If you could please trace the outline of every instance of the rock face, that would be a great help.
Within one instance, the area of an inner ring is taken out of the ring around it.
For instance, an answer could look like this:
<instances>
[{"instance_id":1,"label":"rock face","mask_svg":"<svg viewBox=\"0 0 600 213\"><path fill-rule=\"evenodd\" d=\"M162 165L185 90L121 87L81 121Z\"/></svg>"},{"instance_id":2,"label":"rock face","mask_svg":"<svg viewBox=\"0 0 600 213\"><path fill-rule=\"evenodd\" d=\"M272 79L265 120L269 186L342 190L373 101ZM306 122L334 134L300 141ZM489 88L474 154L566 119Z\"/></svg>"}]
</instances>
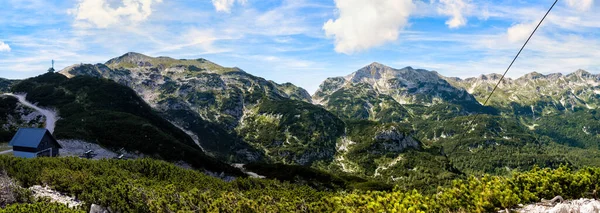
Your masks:
<instances>
[{"instance_id":1,"label":"rock face","mask_svg":"<svg viewBox=\"0 0 600 213\"><path fill-rule=\"evenodd\" d=\"M420 149L422 145L412 137L410 137L403 132L399 131L394 127L390 127L390 128L377 133L374 138L377 141L382 141L382 148L387 151L397 152L401 152L407 148Z\"/></svg>"},{"instance_id":2,"label":"rock face","mask_svg":"<svg viewBox=\"0 0 600 213\"><path fill-rule=\"evenodd\" d=\"M314 102L322 105L341 116L351 118L378 120L389 119L393 121L400 121L408 116L406 105L416 105L431 106L439 104L453 104L463 106L468 110L480 107L474 97L462 88L454 87L436 73L425 70L408 67L401 69L396 69L377 63L373 63L345 77L339 77L329 78L322 83L313 97Z\"/></svg>"}]
</instances>

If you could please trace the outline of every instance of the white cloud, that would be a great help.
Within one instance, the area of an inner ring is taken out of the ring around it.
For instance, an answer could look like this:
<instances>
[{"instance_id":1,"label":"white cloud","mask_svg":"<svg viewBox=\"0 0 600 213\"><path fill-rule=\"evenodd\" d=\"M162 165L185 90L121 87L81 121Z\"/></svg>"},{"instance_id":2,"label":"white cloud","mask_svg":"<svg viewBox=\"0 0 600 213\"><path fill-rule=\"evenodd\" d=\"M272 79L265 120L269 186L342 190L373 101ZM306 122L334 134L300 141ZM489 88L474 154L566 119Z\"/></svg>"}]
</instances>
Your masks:
<instances>
[{"instance_id":1,"label":"white cloud","mask_svg":"<svg viewBox=\"0 0 600 213\"><path fill-rule=\"evenodd\" d=\"M566 0L566 2L568 6L576 9L582 11L586 11L590 9L593 6L594 0Z\"/></svg>"},{"instance_id":2,"label":"white cloud","mask_svg":"<svg viewBox=\"0 0 600 213\"><path fill-rule=\"evenodd\" d=\"M469 0L440 0L440 4L438 8L438 13L445 15L451 16L451 18L446 21L446 25L450 28L458 28L467 24L467 18L465 17L465 13L468 13L473 7ZM489 14L485 15L489 17Z\"/></svg>"},{"instance_id":3,"label":"white cloud","mask_svg":"<svg viewBox=\"0 0 600 213\"><path fill-rule=\"evenodd\" d=\"M510 42L521 42L526 40L532 32L535 27L538 24L534 22L530 22L532 23L522 23L514 25L507 29L507 37Z\"/></svg>"},{"instance_id":4,"label":"white cloud","mask_svg":"<svg viewBox=\"0 0 600 213\"><path fill-rule=\"evenodd\" d=\"M305 35L311 37L320 38L324 37L322 29L319 24L323 18L323 14L332 10L329 8L324 9L322 5L317 5L308 3L304 0L283 0L279 6L263 11L250 7L240 11L233 16L231 16L219 23L215 27L225 34L233 35L246 36L256 35L272 37L277 36ZM315 11L310 14L304 11Z\"/></svg>"},{"instance_id":5,"label":"white cloud","mask_svg":"<svg viewBox=\"0 0 600 213\"><path fill-rule=\"evenodd\" d=\"M154 4L162 2L162 0L123 0L121 5L115 7L111 6L109 0L80 0L76 7L68 11L71 14L75 16L75 26L84 27L89 27L106 28L116 24L123 25L132 24L136 24L145 20L152 14L152 7Z\"/></svg>"},{"instance_id":6,"label":"white cloud","mask_svg":"<svg viewBox=\"0 0 600 213\"><path fill-rule=\"evenodd\" d=\"M197 50L195 49L197 48L201 50L206 54L211 53L217 53L229 51L228 49L217 48L213 46L213 43L218 40L225 39L229 39L225 37L217 38L214 34L214 30L207 30L191 29L186 32L181 33L181 35L176 38L172 39L168 41L164 41L158 50L152 51L151 54L171 53L171 52L180 50L185 48Z\"/></svg>"},{"instance_id":7,"label":"white cloud","mask_svg":"<svg viewBox=\"0 0 600 213\"><path fill-rule=\"evenodd\" d=\"M7 44L1 41L0 42L0 52L10 52L11 50L10 46Z\"/></svg>"},{"instance_id":8,"label":"white cloud","mask_svg":"<svg viewBox=\"0 0 600 213\"><path fill-rule=\"evenodd\" d=\"M415 6L411 0L381 0L377 1L369 0L334 0L339 11L339 17L335 20L329 20L323 25L323 29L328 37L335 37L335 51L342 53L349 54L381 45L387 42L397 40L400 30L407 25L408 18L415 8Z\"/></svg>"},{"instance_id":9,"label":"white cloud","mask_svg":"<svg viewBox=\"0 0 600 213\"><path fill-rule=\"evenodd\" d=\"M231 9L235 2L239 2L238 3L243 5L243 4L247 3L247 0L212 0L212 2L217 12L225 12L229 13Z\"/></svg>"}]
</instances>

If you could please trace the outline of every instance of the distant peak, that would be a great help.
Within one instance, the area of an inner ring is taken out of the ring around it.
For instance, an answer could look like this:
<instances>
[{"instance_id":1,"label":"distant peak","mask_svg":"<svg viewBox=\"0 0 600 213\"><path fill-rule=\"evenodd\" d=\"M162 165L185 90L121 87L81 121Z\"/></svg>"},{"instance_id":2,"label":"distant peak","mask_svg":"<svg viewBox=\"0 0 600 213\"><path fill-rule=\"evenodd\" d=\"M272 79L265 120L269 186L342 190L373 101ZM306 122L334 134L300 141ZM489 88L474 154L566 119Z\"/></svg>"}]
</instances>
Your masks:
<instances>
[{"instance_id":1,"label":"distant peak","mask_svg":"<svg viewBox=\"0 0 600 213\"><path fill-rule=\"evenodd\" d=\"M117 64L125 62L126 63L138 64L141 62L146 62L153 59L154 58L140 53L132 52L128 52L121 56L111 59L105 63L108 64Z\"/></svg>"},{"instance_id":2,"label":"distant peak","mask_svg":"<svg viewBox=\"0 0 600 213\"><path fill-rule=\"evenodd\" d=\"M481 80L498 80L503 77L502 76L502 75L495 73L490 73L492 74L480 75L479 78Z\"/></svg>"},{"instance_id":3,"label":"distant peak","mask_svg":"<svg viewBox=\"0 0 600 213\"><path fill-rule=\"evenodd\" d=\"M366 67L369 67L380 68L387 67L387 66L377 62L373 62Z\"/></svg>"},{"instance_id":4,"label":"distant peak","mask_svg":"<svg viewBox=\"0 0 600 213\"><path fill-rule=\"evenodd\" d=\"M578 69L578 70L574 72L567 75L567 77L574 76L576 76L584 78L592 76L592 74L582 69Z\"/></svg>"},{"instance_id":5,"label":"distant peak","mask_svg":"<svg viewBox=\"0 0 600 213\"><path fill-rule=\"evenodd\" d=\"M121 58L132 57L152 58L151 57L140 53L132 52L128 52L123 55L119 57Z\"/></svg>"},{"instance_id":6,"label":"distant peak","mask_svg":"<svg viewBox=\"0 0 600 213\"><path fill-rule=\"evenodd\" d=\"M546 76L540 73L534 71L534 72L529 73L524 75L523 78L529 79L534 80L532 79L537 79L546 77Z\"/></svg>"},{"instance_id":7,"label":"distant peak","mask_svg":"<svg viewBox=\"0 0 600 213\"><path fill-rule=\"evenodd\" d=\"M563 76L563 74L561 73L553 73L546 75L547 77L552 78L559 78Z\"/></svg>"},{"instance_id":8,"label":"distant peak","mask_svg":"<svg viewBox=\"0 0 600 213\"><path fill-rule=\"evenodd\" d=\"M582 69L579 69L574 73L580 76L589 75L590 75L592 74Z\"/></svg>"}]
</instances>

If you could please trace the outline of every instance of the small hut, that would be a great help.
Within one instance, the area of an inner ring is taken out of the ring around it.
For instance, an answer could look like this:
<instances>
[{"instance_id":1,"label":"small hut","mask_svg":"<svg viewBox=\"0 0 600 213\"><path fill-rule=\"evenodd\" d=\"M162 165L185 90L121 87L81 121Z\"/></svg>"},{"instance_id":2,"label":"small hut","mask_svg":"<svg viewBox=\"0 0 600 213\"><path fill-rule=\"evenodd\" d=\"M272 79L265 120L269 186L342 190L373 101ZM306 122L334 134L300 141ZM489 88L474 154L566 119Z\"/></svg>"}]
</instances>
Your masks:
<instances>
[{"instance_id":1,"label":"small hut","mask_svg":"<svg viewBox=\"0 0 600 213\"><path fill-rule=\"evenodd\" d=\"M13 152L14 156L22 157L27 158L44 157L54 157L59 155L59 148L63 148L60 145L48 130L44 128L20 128L10 142L9 145L13 147Z\"/></svg>"}]
</instances>

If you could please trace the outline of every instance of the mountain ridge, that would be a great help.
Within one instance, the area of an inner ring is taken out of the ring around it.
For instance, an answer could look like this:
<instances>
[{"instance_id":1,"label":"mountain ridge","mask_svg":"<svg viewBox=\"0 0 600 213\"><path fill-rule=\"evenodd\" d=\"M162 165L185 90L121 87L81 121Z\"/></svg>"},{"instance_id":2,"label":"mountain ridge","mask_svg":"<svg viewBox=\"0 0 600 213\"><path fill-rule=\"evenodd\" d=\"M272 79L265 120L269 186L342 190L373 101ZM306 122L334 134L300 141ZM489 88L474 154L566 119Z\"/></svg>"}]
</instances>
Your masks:
<instances>
[{"instance_id":1,"label":"mountain ridge","mask_svg":"<svg viewBox=\"0 0 600 213\"><path fill-rule=\"evenodd\" d=\"M108 60L105 64L82 64L68 67L58 72L66 76L84 75L111 79L134 90L147 102L171 121L193 135L210 152L226 161L251 162L260 159L266 155L267 160L272 159L292 161L302 164L311 162L316 159L305 159L303 152L290 152L278 146L289 146L280 142L300 141L296 138L306 139L302 143L322 144L316 147L311 146L297 147L301 150L308 149L319 149L328 154L317 154L320 152L304 152L307 154L313 154L317 158L327 158L332 155L335 148L335 140L341 133L337 131L328 132L324 131L330 125L335 130L339 125L328 111L320 111L318 107L311 104L312 100L307 91L290 83L279 84L247 73L238 68L226 68L205 59L188 60L165 57L151 57L136 53L127 53L121 56ZM295 105L301 105L304 110L319 115L303 122L313 123L310 128L290 128L293 124L286 120L291 119L283 115L294 111L290 109L277 107L270 102L288 103L288 99ZM217 130L226 132L233 137L224 141L217 138L201 140L206 126L214 124ZM248 131L243 127L250 121L253 125L264 127L264 131L271 131L282 127L286 134L277 134ZM333 118L325 121L328 125L316 124L317 119ZM279 145L263 144L263 140L276 140L272 142ZM200 119L209 123L204 124L195 122ZM319 136L305 137L312 132ZM308 103L305 106L294 101ZM298 132L303 129L307 132ZM319 147L323 145L329 148Z\"/></svg>"},{"instance_id":2,"label":"mountain ridge","mask_svg":"<svg viewBox=\"0 0 600 213\"><path fill-rule=\"evenodd\" d=\"M232 163L264 161L270 163L296 164L343 171L345 166L352 166L352 174L389 181L396 181L389 176L422 176L433 177L443 173L450 177L458 174L453 170L447 170L449 162L435 147L416 145L418 140L409 131L402 128L388 128L387 124L368 124L371 131L367 137L357 137L358 128L365 125L359 123L347 122L323 107L312 104L313 100L307 91L290 83L279 84L247 73L238 68L226 68L204 59L188 60L174 59L167 57L151 57L134 53L127 53L109 60L104 64L81 64L68 67L58 72L66 76L76 76L80 75L111 79L118 83L132 88L136 93L165 118L198 138L203 148L208 152L224 161ZM408 111L393 101L390 96L380 95L387 98L384 104L392 104L382 107L388 110L378 117L391 122L405 121ZM423 167L427 161L439 169L426 173L404 172L402 168ZM217 130L232 137L228 140L206 139L203 135ZM342 153L339 149L347 138L354 140L347 148L348 153ZM418 163L392 160L400 157L410 159L424 158ZM363 157L354 159L344 159L346 154ZM382 117L388 112L394 115L389 117ZM363 81L357 76L357 81ZM385 174L379 176L373 174Z\"/></svg>"},{"instance_id":3,"label":"mountain ridge","mask_svg":"<svg viewBox=\"0 0 600 213\"><path fill-rule=\"evenodd\" d=\"M437 72L409 67L398 69L374 62L345 76L327 78L312 98L305 90L290 83L279 84L247 73L238 68L226 68L205 59L184 60L165 57L151 57L134 53L128 53L101 64L80 64L64 69L60 73L69 76L84 75L111 79L132 89L163 116L202 140L201 136L215 130L230 138L226 140L211 139L200 142L207 150L227 162L262 162L310 166L315 168L397 183L403 177L435 177L445 173L447 178L464 173L476 173L481 172L502 174L513 169L529 169L540 162L545 166L554 167L568 161L564 154L553 153L558 145L554 140L562 140L555 131L544 127L535 127L542 122L553 124L562 118L540 116L556 104L551 97L543 97L532 108L529 103L506 99L510 105L493 102L488 106L482 106L479 101L500 78L499 74L491 74L465 79L443 76ZM536 85L550 77L537 73L531 73L518 84L508 77L500 86L522 86L536 90ZM591 136L570 138L561 144L574 147L572 152L583 152L589 155L594 152L581 151L587 147L593 147ZM547 75L567 81L592 82L594 77L582 70L572 75ZM585 131L595 134L596 128L588 124L594 117L586 118ZM510 155L494 156L495 149ZM563 107L555 110L558 116L565 112ZM580 83L582 88L589 89L587 84ZM530 102L539 100L522 97ZM526 95L538 95L543 93L535 92ZM530 91L518 88L517 92ZM507 93L499 89L498 94ZM547 137L540 141L538 137ZM435 178L429 181L440 181Z\"/></svg>"}]
</instances>

